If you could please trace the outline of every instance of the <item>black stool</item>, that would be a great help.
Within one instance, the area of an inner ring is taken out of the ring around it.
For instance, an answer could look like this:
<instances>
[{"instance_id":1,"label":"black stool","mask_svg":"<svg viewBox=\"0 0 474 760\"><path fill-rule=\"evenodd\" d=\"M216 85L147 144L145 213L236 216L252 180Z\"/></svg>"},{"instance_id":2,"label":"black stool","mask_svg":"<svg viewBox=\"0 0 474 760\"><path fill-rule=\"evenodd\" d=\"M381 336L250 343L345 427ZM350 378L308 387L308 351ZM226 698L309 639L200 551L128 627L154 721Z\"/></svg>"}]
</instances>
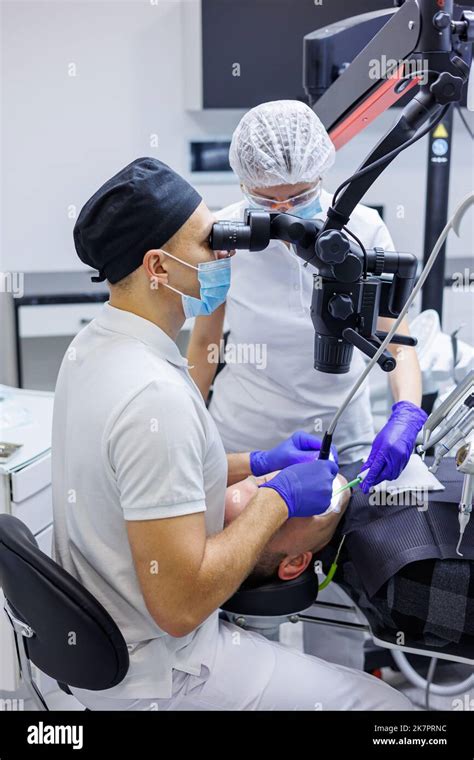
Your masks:
<instances>
[{"instance_id":1,"label":"black stool","mask_svg":"<svg viewBox=\"0 0 474 760\"><path fill-rule=\"evenodd\" d=\"M40 550L34 536L25 524L11 515L0 514L0 582L5 598L5 610L13 627L21 675L28 690L39 710L48 710L47 704L32 677L30 661L57 682L64 692L71 694L69 686L91 690L109 689L121 682L128 671L129 657L126 643L118 627L105 609L78 581Z\"/></svg>"}]
</instances>

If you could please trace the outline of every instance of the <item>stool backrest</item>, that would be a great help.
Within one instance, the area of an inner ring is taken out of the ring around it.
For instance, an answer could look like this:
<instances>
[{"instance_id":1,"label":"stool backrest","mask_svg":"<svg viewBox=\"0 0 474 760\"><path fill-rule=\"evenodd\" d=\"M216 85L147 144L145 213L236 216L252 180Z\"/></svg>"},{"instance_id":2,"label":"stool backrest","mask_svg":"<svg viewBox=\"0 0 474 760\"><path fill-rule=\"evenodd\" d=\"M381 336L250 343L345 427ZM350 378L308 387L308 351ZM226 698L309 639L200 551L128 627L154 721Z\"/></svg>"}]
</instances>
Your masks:
<instances>
[{"instance_id":1,"label":"stool backrest","mask_svg":"<svg viewBox=\"0 0 474 760\"><path fill-rule=\"evenodd\" d=\"M126 675L129 665L128 649L121 632L107 611L78 581L40 550L34 536L24 523L11 515L0 514L0 585L11 612L18 619L31 628L33 633L24 643L30 660L47 675L68 686L93 690L108 689L121 682Z\"/></svg>"}]
</instances>

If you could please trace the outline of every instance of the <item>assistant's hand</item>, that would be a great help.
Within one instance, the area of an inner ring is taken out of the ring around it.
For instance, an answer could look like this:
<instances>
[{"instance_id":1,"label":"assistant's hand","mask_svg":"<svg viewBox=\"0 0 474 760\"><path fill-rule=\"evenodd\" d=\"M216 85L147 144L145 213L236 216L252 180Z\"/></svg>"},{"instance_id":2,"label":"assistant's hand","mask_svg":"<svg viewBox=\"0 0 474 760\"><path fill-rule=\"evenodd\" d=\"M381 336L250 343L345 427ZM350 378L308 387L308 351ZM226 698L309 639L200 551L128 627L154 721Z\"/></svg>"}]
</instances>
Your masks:
<instances>
[{"instance_id":1,"label":"assistant's hand","mask_svg":"<svg viewBox=\"0 0 474 760\"><path fill-rule=\"evenodd\" d=\"M256 451L250 453L250 466L252 474L256 476L260 476L274 471L283 469L294 464L310 462L316 460L321 447L321 441L314 436L302 430L296 432L289 438L270 450ZM332 452L337 463L337 454L336 449L332 447Z\"/></svg>"},{"instance_id":2,"label":"assistant's hand","mask_svg":"<svg viewBox=\"0 0 474 760\"><path fill-rule=\"evenodd\" d=\"M317 460L302 464L296 464L285 468L277 475L266 483L259 486L261 488L271 488L278 492L287 505L289 518L296 517L307 517L324 513L330 504L332 496L333 481L338 471L338 465L331 460Z\"/></svg>"},{"instance_id":3,"label":"assistant's hand","mask_svg":"<svg viewBox=\"0 0 474 760\"><path fill-rule=\"evenodd\" d=\"M361 484L362 491L367 494L371 487L385 480L393 480L397 478L406 466L411 456L417 435L427 418L427 414L420 408L411 402L407 401L401 401L393 405L391 415L387 423L374 440L369 457L362 467L362 471L369 469L369 473Z\"/></svg>"}]
</instances>

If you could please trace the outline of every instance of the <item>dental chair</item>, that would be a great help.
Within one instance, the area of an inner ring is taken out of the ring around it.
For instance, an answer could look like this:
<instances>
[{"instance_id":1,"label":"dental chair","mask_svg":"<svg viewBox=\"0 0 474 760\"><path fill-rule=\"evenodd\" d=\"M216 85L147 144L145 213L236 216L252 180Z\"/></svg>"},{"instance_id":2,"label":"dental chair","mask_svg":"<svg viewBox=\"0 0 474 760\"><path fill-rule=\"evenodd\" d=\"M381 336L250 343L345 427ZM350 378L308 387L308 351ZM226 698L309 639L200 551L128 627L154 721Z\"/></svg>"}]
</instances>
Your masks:
<instances>
[{"instance_id":1,"label":"dental chair","mask_svg":"<svg viewBox=\"0 0 474 760\"><path fill-rule=\"evenodd\" d=\"M261 634L273 640L279 640L279 628L281 624L302 622L342 629L357 631L365 638L365 671L375 672L386 666L400 670L409 682L418 687L440 696L452 696L463 693L474 687L474 675L470 675L463 681L447 685L434 684L423 677L433 666L434 662L463 664L474 668L474 639L462 648L454 643L441 649L422 644L406 635L403 645L399 641L400 632L382 625L376 609L365 606L363 610L356 604L346 605L324 602L317 598L318 586L317 576L312 565L299 578L288 582L272 581L256 587L248 587L244 584L222 608L221 616L238 626Z\"/></svg>"},{"instance_id":2,"label":"dental chair","mask_svg":"<svg viewBox=\"0 0 474 760\"><path fill-rule=\"evenodd\" d=\"M362 611L356 604L346 605L319 601L317 597L319 582L312 565L300 577L291 581L270 581L258 586L249 587L244 584L222 607L220 615L239 627L259 633L272 640L279 641L279 629L281 624L302 622L342 629L357 631L366 639L366 671L375 672L386 666L401 671L407 680L415 686L424 689L426 693L444 696L452 696L463 693L474 687L474 675L470 675L463 681L447 685L439 685L426 680L423 676L430 672L435 662L457 663L474 667L474 640L460 651L455 643L441 650L424 646L407 636L403 645L399 641L400 632L381 626L375 609Z\"/></svg>"},{"instance_id":3,"label":"dental chair","mask_svg":"<svg viewBox=\"0 0 474 760\"><path fill-rule=\"evenodd\" d=\"M335 580L350 597L353 604L337 604L321 601L318 597L319 584L312 563L300 578L289 582L271 581L257 587L248 587L245 583L223 607L223 613L228 620L237 625L260 633L277 641L280 624L303 622L359 632L366 641L366 670L372 672L388 665L401 671L412 684L425 689L428 684L418 671L425 671L433 661L457 663L474 668L474 637L469 634L463 637L460 644L454 641L436 645L422 643L414 625L403 632L403 639L400 631L387 625L373 600L359 590L344 583L340 572L336 573ZM431 694L455 695L474 687L474 676L470 676L466 681L445 687L430 683ZM328 571L334 556L335 546L323 564L324 572ZM453 509L453 525L457 524L456 514ZM454 471L454 464L451 459L449 465ZM355 469L360 471L360 466L356 464ZM343 563L339 561L339 572Z\"/></svg>"},{"instance_id":4,"label":"dental chair","mask_svg":"<svg viewBox=\"0 0 474 760\"><path fill-rule=\"evenodd\" d=\"M0 514L0 585L4 595L4 609L13 628L21 677L29 694L38 710L49 710L46 702L34 680L31 663L56 681L64 693L71 694L69 686L91 690L108 689L121 682L128 671L129 657L127 645L118 627L102 605L75 579L39 549L34 536L25 524L17 518L7 514Z\"/></svg>"},{"instance_id":5,"label":"dental chair","mask_svg":"<svg viewBox=\"0 0 474 760\"><path fill-rule=\"evenodd\" d=\"M341 605L317 600L318 579L311 565L299 578L288 582L273 581L254 587L242 586L221 609L221 616L238 626L261 634L272 640L279 640L279 629L281 624L302 622L357 631L367 638L365 671L374 672L385 666L400 670L409 682L431 694L443 696L452 696L463 693L474 687L474 675L470 675L463 681L447 685L438 685L426 680L420 673L429 672L437 660L468 665L474 668L474 644L460 652L455 644L440 650L421 645L407 637L403 646L398 641L399 632L381 626L376 613L372 614L366 610L362 611L357 605ZM358 623L363 615L366 623ZM355 621L347 620L352 614ZM325 616L332 613L332 617Z\"/></svg>"}]
</instances>

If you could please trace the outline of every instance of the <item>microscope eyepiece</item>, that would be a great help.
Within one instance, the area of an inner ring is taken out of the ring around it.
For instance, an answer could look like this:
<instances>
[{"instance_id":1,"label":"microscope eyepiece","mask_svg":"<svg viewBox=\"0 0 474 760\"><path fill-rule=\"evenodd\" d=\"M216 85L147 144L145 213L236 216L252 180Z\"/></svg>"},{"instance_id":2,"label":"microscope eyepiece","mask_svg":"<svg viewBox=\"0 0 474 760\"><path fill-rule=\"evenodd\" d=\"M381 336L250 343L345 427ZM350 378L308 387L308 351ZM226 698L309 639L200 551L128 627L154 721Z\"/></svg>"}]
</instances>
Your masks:
<instances>
[{"instance_id":1,"label":"microscope eyepiece","mask_svg":"<svg viewBox=\"0 0 474 760\"><path fill-rule=\"evenodd\" d=\"M214 224L210 235L209 242L212 249L215 250L229 251L241 249L242 250L250 250L251 227L241 222L229 222L225 221Z\"/></svg>"}]
</instances>

